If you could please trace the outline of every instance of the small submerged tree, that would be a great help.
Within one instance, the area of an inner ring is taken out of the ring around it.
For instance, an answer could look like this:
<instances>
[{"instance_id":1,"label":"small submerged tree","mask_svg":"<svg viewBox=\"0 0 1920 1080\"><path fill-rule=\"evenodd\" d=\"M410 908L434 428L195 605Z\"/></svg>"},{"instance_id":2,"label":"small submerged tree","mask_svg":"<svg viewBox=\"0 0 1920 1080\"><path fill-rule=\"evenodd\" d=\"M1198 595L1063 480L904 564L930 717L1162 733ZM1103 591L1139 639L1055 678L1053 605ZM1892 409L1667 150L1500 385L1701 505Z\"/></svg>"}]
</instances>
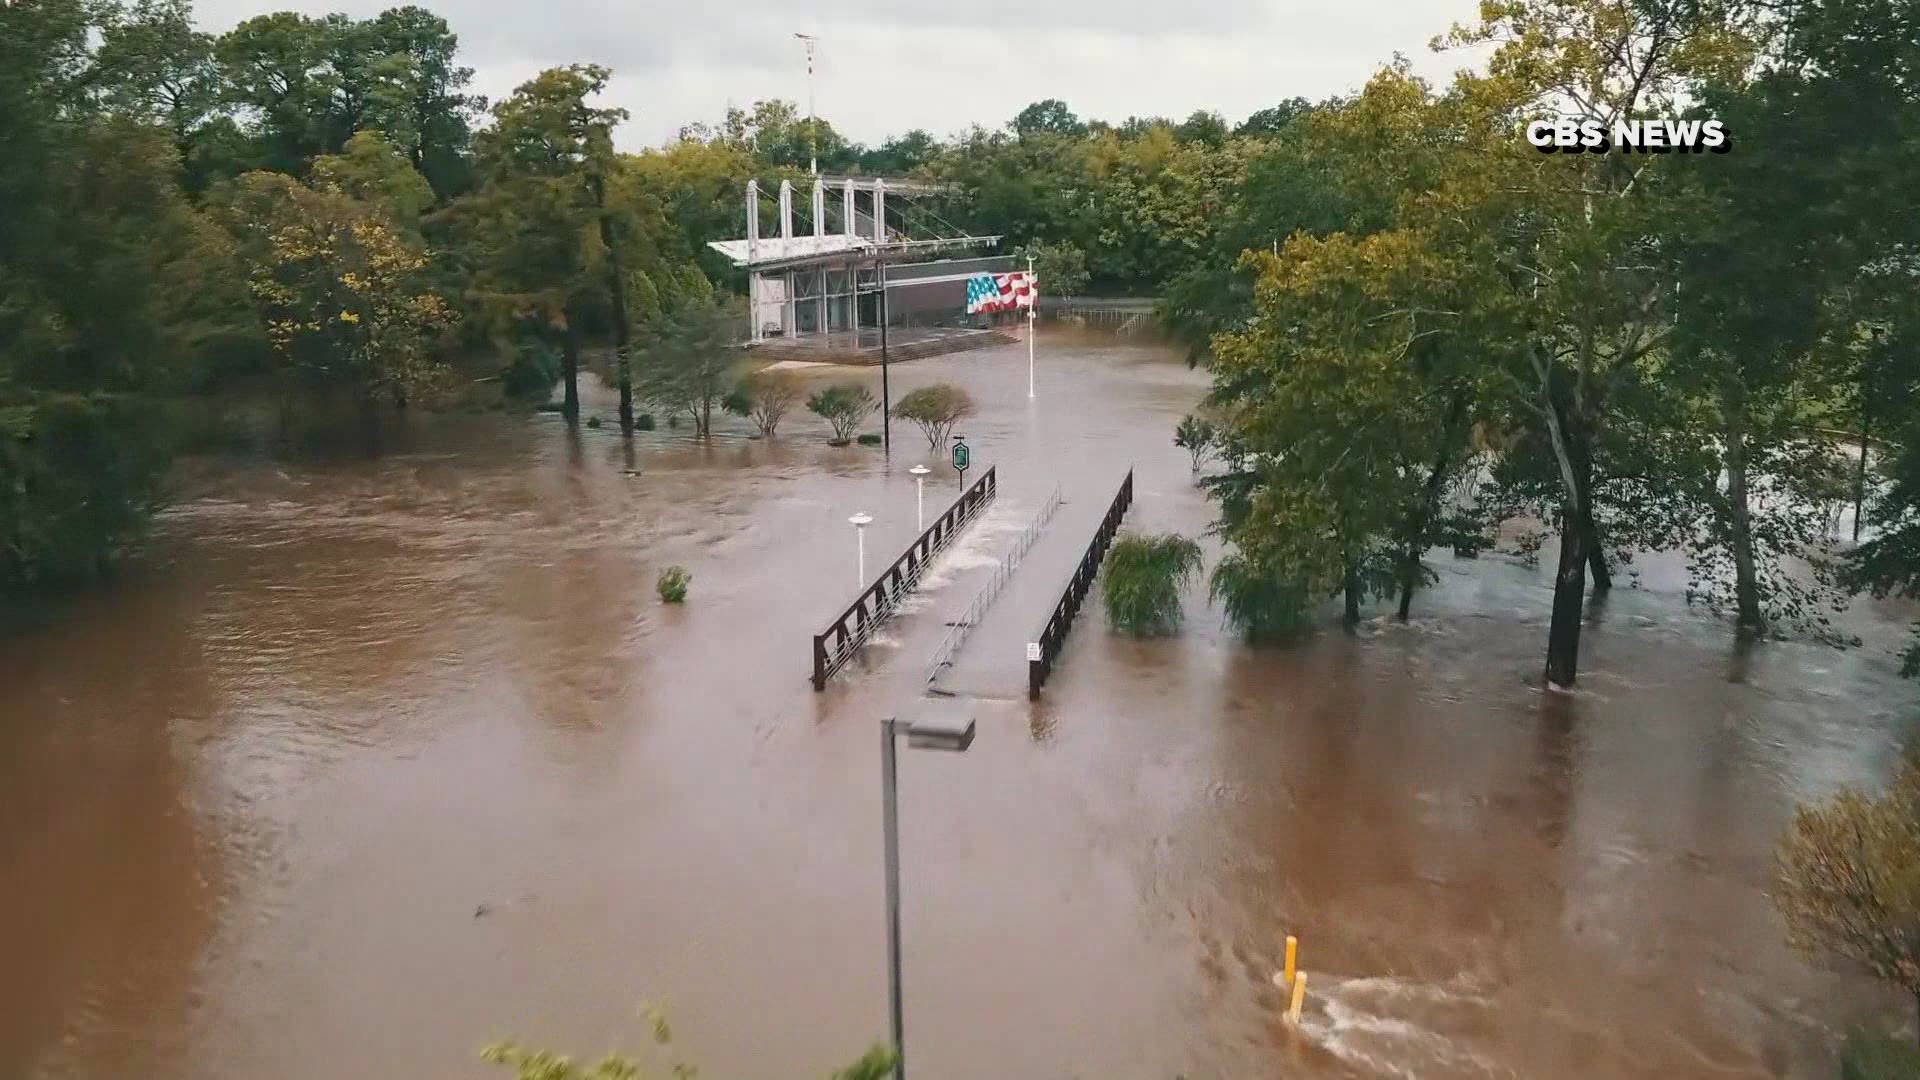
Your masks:
<instances>
[{"instance_id":1,"label":"small submerged tree","mask_svg":"<svg viewBox=\"0 0 1920 1080\"><path fill-rule=\"evenodd\" d=\"M729 346L738 311L733 301L716 291L696 265L688 264L648 274L633 274L635 307L643 316L634 347L640 366L640 388L645 399L670 416L686 416L698 437L710 436L713 410L721 405L738 362Z\"/></svg>"},{"instance_id":2,"label":"small submerged tree","mask_svg":"<svg viewBox=\"0 0 1920 1080\"><path fill-rule=\"evenodd\" d=\"M1236 552L1227 554L1217 562L1210 578L1210 596L1222 603L1227 622L1237 629L1252 643L1270 643L1288 640L1310 628L1312 610L1318 596L1296 581L1282 577L1266 564Z\"/></svg>"},{"instance_id":3,"label":"small submerged tree","mask_svg":"<svg viewBox=\"0 0 1920 1080\"><path fill-rule=\"evenodd\" d=\"M1128 533L1117 537L1102 567L1102 586L1109 624L1118 630L1138 635L1169 634L1178 628L1181 620L1180 591L1198 574L1203 559L1198 543L1174 533L1154 535Z\"/></svg>"},{"instance_id":4,"label":"small submerged tree","mask_svg":"<svg viewBox=\"0 0 1920 1080\"><path fill-rule=\"evenodd\" d=\"M1900 450L1893 455L1889 464L1890 487L1878 503L1880 529L1848 556L1845 572L1846 582L1851 588L1869 590L1875 597L1895 596L1905 599L1920 597L1920 423L1914 423L1904 432ZM1902 673L1910 677L1920 676L1920 623L1916 623L1903 655Z\"/></svg>"},{"instance_id":5,"label":"small submerged tree","mask_svg":"<svg viewBox=\"0 0 1920 1080\"><path fill-rule=\"evenodd\" d=\"M1207 458L1216 454L1219 433L1214 424L1207 418L1190 413L1184 416L1176 427L1173 441L1175 446L1185 449L1190 453L1192 471L1197 474Z\"/></svg>"},{"instance_id":6,"label":"small submerged tree","mask_svg":"<svg viewBox=\"0 0 1920 1080\"><path fill-rule=\"evenodd\" d=\"M975 404L967 390L941 382L911 391L893 409L893 417L911 421L918 425L928 440L930 449L937 448L945 442L956 424L975 412Z\"/></svg>"},{"instance_id":7,"label":"small submerged tree","mask_svg":"<svg viewBox=\"0 0 1920 1080\"><path fill-rule=\"evenodd\" d=\"M834 445L845 445L859 426L876 408L878 404L871 391L860 385L848 383L830 386L814 393L807 400L808 409L828 421L834 433Z\"/></svg>"},{"instance_id":8,"label":"small submerged tree","mask_svg":"<svg viewBox=\"0 0 1920 1080\"><path fill-rule=\"evenodd\" d=\"M666 568L658 577L656 583L656 590L662 601L668 603L684 603L693 577L684 567L674 565Z\"/></svg>"},{"instance_id":9,"label":"small submerged tree","mask_svg":"<svg viewBox=\"0 0 1920 1080\"><path fill-rule=\"evenodd\" d=\"M741 380L721 403L726 412L752 419L761 434L767 437L773 436L779 424L794 403L801 397L802 389L799 379L788 372L765 370L749 374Z\"/></svg>"},{"instance_id":10,"label":"small submerged tree","mask_svg":"<svg viewBox=\"0 0 1920 1080\"><path fill-rule=\"evenodd\" d=\"M1876 976L1910 993L1920 1006L1920 757L1909 754L1883 794L1876 798L1848 789L1822 803L1800 806L1779 850L1775 902L1786 920L1792 942L1805 950L1825 949L1856 961Z\"/></svg>"}]
</instances>

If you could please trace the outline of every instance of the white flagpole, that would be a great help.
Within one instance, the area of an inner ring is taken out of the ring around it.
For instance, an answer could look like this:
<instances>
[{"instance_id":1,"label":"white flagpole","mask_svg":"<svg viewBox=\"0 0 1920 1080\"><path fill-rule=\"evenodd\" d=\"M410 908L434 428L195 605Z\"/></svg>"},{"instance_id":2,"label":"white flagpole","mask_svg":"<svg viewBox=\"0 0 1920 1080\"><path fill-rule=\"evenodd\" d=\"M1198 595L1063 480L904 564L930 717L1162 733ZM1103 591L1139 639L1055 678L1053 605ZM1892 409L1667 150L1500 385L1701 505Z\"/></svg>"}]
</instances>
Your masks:
<instances>
[{"instance_id":1,"label":"white flagpole","mask_svg":"<svg viewBox=\"0 0 1920 1080\"><path fill-rule=\"evenodd\" d=\"M1037 327L1037 283L1033 275L1034 265L1033 257L1029 254L1029 279L1028 283L1029 299L1029 399L1035 398L1034 365L1035 334Z\"/></svg>"}]
</instances>

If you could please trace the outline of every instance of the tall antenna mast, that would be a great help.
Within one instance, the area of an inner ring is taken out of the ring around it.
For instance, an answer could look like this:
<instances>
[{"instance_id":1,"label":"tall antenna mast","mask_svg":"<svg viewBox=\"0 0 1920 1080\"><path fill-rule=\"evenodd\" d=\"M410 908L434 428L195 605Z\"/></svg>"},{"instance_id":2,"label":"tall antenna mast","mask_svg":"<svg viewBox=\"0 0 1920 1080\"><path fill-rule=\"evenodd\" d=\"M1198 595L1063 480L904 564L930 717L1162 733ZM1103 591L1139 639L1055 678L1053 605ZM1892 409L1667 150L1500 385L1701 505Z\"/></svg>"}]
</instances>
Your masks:
<instances>
[{"instance_id":1,"label":"tall antenna mast","mask_svg":"<svg viewBox=\"0 0 1920 1080\"><path fill-rule=\"evenodd\" d=\"M797 32L793 35L804 42L807 60L808 104L810 171L812 175L818 175L817 152L817 127L814 104L814 58L817 38L812 34Z\"/></svg>"}]
</instances>

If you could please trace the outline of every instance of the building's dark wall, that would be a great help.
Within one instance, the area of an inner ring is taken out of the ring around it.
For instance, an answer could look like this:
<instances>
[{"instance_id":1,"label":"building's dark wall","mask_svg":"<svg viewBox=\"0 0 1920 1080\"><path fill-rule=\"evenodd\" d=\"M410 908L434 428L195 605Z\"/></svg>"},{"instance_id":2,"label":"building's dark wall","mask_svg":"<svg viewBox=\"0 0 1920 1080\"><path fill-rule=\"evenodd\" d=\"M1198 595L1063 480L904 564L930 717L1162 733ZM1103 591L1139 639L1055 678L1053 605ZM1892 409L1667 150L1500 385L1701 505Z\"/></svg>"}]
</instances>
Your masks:
<instances>
[{"instance_id":1,"label":"building's dark wall","mask_svg":"<svg viewBox=\"0 0 1920 1080\"><path fill-rule=\"evenodd\" d=\"M916 321L926 321L927 317L965 317L967 292L965 280L924 285L891 286L889 304L896 320L906 318Z\"/></svg>"}]
</instances>

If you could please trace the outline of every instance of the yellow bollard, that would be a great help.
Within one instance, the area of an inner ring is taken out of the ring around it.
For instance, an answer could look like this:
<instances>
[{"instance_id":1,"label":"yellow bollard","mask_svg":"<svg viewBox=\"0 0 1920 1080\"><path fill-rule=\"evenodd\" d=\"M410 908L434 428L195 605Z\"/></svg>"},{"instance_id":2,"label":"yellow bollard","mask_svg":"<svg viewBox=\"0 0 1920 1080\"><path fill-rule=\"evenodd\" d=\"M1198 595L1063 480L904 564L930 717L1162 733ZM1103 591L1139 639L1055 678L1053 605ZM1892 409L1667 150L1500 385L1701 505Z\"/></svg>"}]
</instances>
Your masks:
<instances>
[{"instance_id":1,"label":"yellow bollard","mask_svg":"<svg viewBox=\"0 0 1920 1080\"><path fill-rule=\"evenodd\" d=\"M1290 934L1286 939L1285 946L1284 979L1285 985L1290 986L1294 983L1296 970L1298 938Z\"/></svg>"},{"instance_id":2,"label":"yellow bollard","mask_svg":"<svg viewBox=\"0 0 1920 1080\"><path fill-rule=\"evenodd\" d=\"M1300 971L1293 982L1293 991L1288 1016L1289 1022L1298 1025L1304 1000L1306 978L1306 973Z\"/></svg>"}]
</instances>

